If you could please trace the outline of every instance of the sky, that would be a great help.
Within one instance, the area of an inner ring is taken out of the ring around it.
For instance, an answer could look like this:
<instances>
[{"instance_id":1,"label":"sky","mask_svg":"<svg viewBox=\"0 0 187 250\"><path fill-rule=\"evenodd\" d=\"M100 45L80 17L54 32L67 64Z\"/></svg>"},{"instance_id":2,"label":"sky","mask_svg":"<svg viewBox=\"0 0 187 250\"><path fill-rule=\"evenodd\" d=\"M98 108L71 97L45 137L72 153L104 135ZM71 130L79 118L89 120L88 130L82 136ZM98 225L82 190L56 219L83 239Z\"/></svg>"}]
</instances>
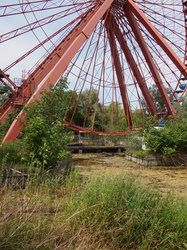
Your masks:
<instances>
[{"instance_id":1,"label":"sky","mask_svg":"<svg viewBox=\"0 0 187 250\"><path fill-rule=\"evenodd\" d=\"M4 43L0 43L0 68L3 69L15 60L42 41L51 34L63 25L60 20L54 23L56 25L52 24L45 26L44 30L40 29L35 30L33 34L32 32L17 37ZM27 24L27 20L30 23L41 17L38 11L35 17L33 14L10 16L12 17L0 17L0 35L9 31L17 28ZM53 43L49 43L45 45L45 48L42 48L29 56L27 60L17 66L13 68L6 73L9 73L11 79L17 78L21 78L24 72L28 72L42 56L48 49ZM24 0L0 0L0 6L4 4L18 3ZM46 15L53 13L53 9L49 11L45 11ZM167 0L168 4L173 1ZM155 8L155 6L150 5L151 8ZM140 3L143 1L135 1ZM154 2L153 0L149 2ZM54 10L55 12L58 10ZM58 0L55 1L58 2ZM0 10L1 12L1 7Z\"/></svg>"},{"instance_id":2,"label":"sky","mask_svg":"<svg viewBox=\"0 0 187 250\"><path fill-rule=\"evenodd\" d=\"M22 35L15 38L2 43L0 43L0 68L3 70L10 64L16 60L39 43L45 39L55 31L63 25L59 22L61 21L56 21L55 24L49 24L45 26L44 30L40 28L33 31L35 32L30 32ZM22 15L24 14L13 16L8 16L4 17L0 16L0 36L3 34L28 24L28 22L31 23L44 16L43 14L42 17L38 11L35 16L32 14ZM38 50L30 55L27 60L17 66L13 68L6 73L9 73L12 79L22 77L22 71L29 71L35 64L52 45L49 41L44 47ZM4 4L19 3L20 0L0 0L0 6ZM45 11L45 15L50 15L54 13L54 10L49 11ZM1 12L1 7L0 10Z\"/></svg>"},{"instance_id":3,"label":"sky","mask_svg":"<svg viewBox=\"0 0 187 250\"><path fill-rule=\"evenodd\" d=\"M53 33L65 25L64 19L44 26L44 29L39 28L29 33L24 34L13 39L0 44L0 68L3 69ZM178 6L181 8L181 0L172 1L170 0L153 0L149 1L135 0L150 19L155 22L153 24L159 28L163 28L163 33L170 38L175 40L174 33L169 30L172 16L172 10L173 7L172 2L180 3ZM103 85L104 87L107 81L109 86L102 91L110 96L113 90L111 86L117 79L115 72L115 79L113 79L112 63L110 50L108 47L108 55L104 58L101 44L98 54L101 53L101 57L97 56L99 62L91 65L89 74L85 73L85 68L81 71L82 77L78 77L80 88L83 86L82 82L84 82L83 77L87 77L86 87L94 83L94 87L99 86L97 72L101 79L103 77ZM9 17L1 17L1 6L0 8L0 35L33 22L41 18L42 17L50 15L59 11L58 9L42 12L42 14L39 12L24 15L24 14ZM30 55L27 59L5 73L10 74L10 78L13 80L17 78L21 79L36 63L48 49L52 46L52 42L49 42L43 47ZM131 70L126 64L126 73L124 67L124 74L127 74L126 80L129 84L129 99L134 100L135 106L137 98L135 88L138 86L134 83L135 79L131 73ZM134 41L136 53L135 58L140 65L140 69L144 77L148 81L150 85L154 83L149 69L144 66L145 61L143 57L138 60L138 52L141 56L142 53L138 51L138 43ZM163 72L168 73L166 65L169 61L165 60L165 63L151 48L151 51L154 55L156 61ZM0 0L0 6L4 4L27 2L27 0ZM109 72L105 71L105 76L102 75L101 63L99 60L105 60L106 66L108 66ZM165 14L171 13L170 19L164 21L164 26L162 26L163 16L159 15L161 11ZM176 22L170 27L180 34L180 31L176 30L181 26L177 26L181 21L176 18ZM67 3L78 2L85 2L87 1L69 0L53 0L53 3L55 3L66 1ZM69 88L73 89L74 82L76 81L73 74L68 76L68 81L73 84ZM94 67L96 68L94 73L96 77L92 81L91 76L91 72ZM158 2L166 4L166 9L164 10L161 5L157 5ZM169 79L169 83L173 81L172 74L167 76ZM74 67L75 74L79 75L78 67ZM90 50L92 53L94 50L97 42L97 40ZM77 66L81 66L81 56L78 60ZM105 102L109 103L111 100L106 96ZM134 47L130 40L129 44L131 49ZM125 61L125 56L121 54L121 58ZM174 85L177 83L176 78L174 78ZM159 19L154 20L154 15ZM185 41L181 41L179 46ZM116 94L121 97L120 93ZM65 22L69 22L67 18ZM163 51L159 51L160 55ZM93 59L92 54L90 57ZM89 46L88 42L87 46Z\"/></svg>"}]
</instances>

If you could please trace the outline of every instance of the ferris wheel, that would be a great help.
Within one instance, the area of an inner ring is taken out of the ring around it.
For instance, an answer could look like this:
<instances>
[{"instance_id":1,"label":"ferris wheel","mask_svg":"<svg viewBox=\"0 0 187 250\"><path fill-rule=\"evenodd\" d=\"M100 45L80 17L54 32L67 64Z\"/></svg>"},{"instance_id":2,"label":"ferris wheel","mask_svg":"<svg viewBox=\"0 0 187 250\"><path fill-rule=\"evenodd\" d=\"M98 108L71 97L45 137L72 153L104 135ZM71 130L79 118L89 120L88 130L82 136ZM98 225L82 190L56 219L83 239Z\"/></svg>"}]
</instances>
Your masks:
<instances>
[{"instance_id":1,"label":"ferris wheel","mask_svg":"<svg viewBox=\"0 0 187 250\"><path fill-rule=\"evenodd\" d=\"M3 0L0 5L0 17L3 32L0 36L0 45L1 61L0 80L3 87L2 94L9 90L10 94L0 109L0 122L5 120L9 112L29 104L34 99L39 99L41 90L49 90L49 83L55 85L61 77L68 76L72 93L64 120L66 126L75 130L98 134L124 134L141 127L141 122L148 112L156 117L161 113L171 117L175 112L175 107L185 93L187 74L187 1L175 0L86 0L10 0L9 4ZM14 140L19 134L19 119L15 119L3 141ZM74 118L79 107L81 99L86 92L87 99L84 106L84 116L81 124L76 124ZM157 106L151 92L152 87L161 95L162 107ZM21 77L20 81L14 81L11 77ZM24 114L22 110L17 117L23 118ZM93 94L96 102L91 104ZM183 79L183 88L179 88ZM72 114L67 114L70 109ZM21 75L24 69L25 73ZM76 101L74 97L76 92Z\"/></svg>"}]
</instances>

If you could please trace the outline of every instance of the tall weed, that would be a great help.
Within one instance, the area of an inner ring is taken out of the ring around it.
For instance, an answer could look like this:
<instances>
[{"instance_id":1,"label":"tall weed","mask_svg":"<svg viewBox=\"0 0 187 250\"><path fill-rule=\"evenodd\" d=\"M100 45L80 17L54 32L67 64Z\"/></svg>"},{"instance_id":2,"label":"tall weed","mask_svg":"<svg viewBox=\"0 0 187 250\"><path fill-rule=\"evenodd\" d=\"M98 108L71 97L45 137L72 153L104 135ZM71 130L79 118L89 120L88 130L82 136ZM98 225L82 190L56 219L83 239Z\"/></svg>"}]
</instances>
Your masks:
<instances>
[{"instance_id":1,"label":"tall weed","mask_svg":"<svg viewBox=\"0 0 187 250\"><path fill-rule=\"evenodd\" d=\"M58 175L58 179L44 181L41 185L36 186L32 184L28 185L26 189L21 191L11 191L5 192L2 188L0 198L1 214L0 249L185 249L187 242L187 220L186 216L187 210L187 201L178 199L170 195L162 197L141 186L137 181L128 176L104 177L93 177L84 183L80 181L80 177L77 172L73 172L68 179L62 180Z\"/></svg>"}]
</instances>

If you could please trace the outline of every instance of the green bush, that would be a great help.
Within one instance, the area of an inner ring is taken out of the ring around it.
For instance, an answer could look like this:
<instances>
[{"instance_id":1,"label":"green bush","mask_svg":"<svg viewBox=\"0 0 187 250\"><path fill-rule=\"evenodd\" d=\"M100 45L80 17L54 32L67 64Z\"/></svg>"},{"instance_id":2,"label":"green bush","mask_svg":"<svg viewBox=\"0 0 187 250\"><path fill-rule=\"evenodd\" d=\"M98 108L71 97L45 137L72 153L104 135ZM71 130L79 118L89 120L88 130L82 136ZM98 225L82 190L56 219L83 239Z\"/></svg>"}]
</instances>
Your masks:
<instances>
[{"instance_id":1,"label":"green bush","mask_svg":"<svg viewBox=\"0 0 187 250\"><path fill-rule=\"evenodd\" d=\"M27 159L31 162L33 166L42 167L47 170L54 168L59 160L69 155L69 152L65 151L65 147L69 139L68 132L67 134L61 122L51 123L50 126L40 117L36 117L35 119L30 119L27 125L24 130L24 136L23 140L26 146L27 154Z\"/></svg>"},{"instance_id":2,"label":"green bush","mask_svg":"<svg viewBox=\"0 0 187 250\"><path fill-rule=\"evenodd\" d=\"M146 145L149 149L150 152L154 154L162 154L167 156L171 156L175 153L187 153L187 121L180 122L180 121L175 120L171 120L167 122L167 123L164 128L159 129L153 128L149 130L150 131L145 134L145 141Z\"/></svg>"},{"instance_id":3,"label":"green bush","mask_svg":"<svg viewBox=\"0 0 187 250\"><path fill-rule=\"evenodd\" d=\"M49 92L45 91L41 93L41 100L36 100L27 107L26 107L24 111L26 115L26 122L23 126L23 130L22 134L27 153L27 160L37 167L41 167L46 170L49 170L54 168L61 157L64 157L70 153L65 150L66 145L69 140L70 132L64 127L63 123L64 115L68 106L69 94L67 90L67 79L63 78L55 87L51 86Z\"/></svg>"},{"instance_id":4,"label":"green bush","mask_svg":"<svg viewBox=\"0 0 187 250\"><path fill-rule=\"evenodd\" d=\"M24 154L23 145L21 141L19 140L17 140L13 142L5 142L0 148L0 165L5 164L8 166L21 163L23 154Z\"/></svg>"},{"instance_id":5,"label":"green bush","mask_svg":"<svg viewBox=\"0 0 187 250\"><path fill-rule=\"evenodd\" d=\"M128 135L125 138L126 147L126 151L130 152L135 151L141 150L142 148L142 138L140 134L141 133L136 133Z\"/></svg>"},{"instance_id":6,"label":"green bush","mask_svg":"<svg viewBox=\"0 0 187 250\"><path fill-rule=\"evenodd\" d=\"M145 133L145 141L146 145L149 149L150 152L154 154L162 154L171 157L175 154L179 153L183 154L187 154L187 111L186 113L187 101L185 97L182 102L177 106L177 113L172 119L170 118L169 117L166 121L166 125L162 128L158 129L154 128L149 128L147 133Z\"/></svg>"}]
</instances>

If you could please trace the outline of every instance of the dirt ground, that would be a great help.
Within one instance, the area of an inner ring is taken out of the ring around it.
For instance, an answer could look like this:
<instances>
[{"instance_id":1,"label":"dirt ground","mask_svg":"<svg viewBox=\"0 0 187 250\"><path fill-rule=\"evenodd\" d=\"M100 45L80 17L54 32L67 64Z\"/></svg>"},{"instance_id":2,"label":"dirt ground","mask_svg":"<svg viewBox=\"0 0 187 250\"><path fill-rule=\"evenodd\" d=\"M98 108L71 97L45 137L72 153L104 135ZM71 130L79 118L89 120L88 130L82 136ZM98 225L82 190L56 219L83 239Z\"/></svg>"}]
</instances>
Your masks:
<instances>
[{"instance_id":1,"label":"dirt ground","mask_svg":"<svg viewBox=\"0 0 187 250\"><path fill-rule=\"evenodd\" d=\"M84 176L88 176L93 174L106 175L106 174L113 175L119 175L117 174L135 176L139 180L150 188L164 195L169 192L178 196L187 197L187 167L168 167L170 166L164 167L146 167L133 162L129 161L125 159L124 155L116 155L112 156L109 154L99 153L101 154L74 154L73 157L74 165L78 167Z\"/></svg>"}]
</instances>

